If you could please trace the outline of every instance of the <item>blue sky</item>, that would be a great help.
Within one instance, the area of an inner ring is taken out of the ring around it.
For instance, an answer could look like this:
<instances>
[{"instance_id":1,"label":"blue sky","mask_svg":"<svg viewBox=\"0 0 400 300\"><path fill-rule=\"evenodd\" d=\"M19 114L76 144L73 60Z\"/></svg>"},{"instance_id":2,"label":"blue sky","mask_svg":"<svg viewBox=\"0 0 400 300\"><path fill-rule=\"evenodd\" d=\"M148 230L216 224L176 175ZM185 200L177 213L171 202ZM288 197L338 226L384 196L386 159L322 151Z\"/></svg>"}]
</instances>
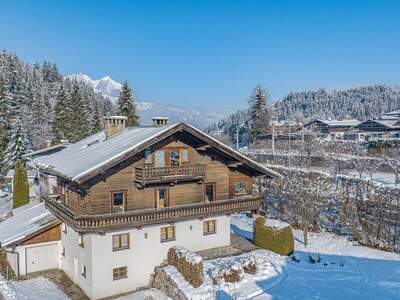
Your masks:
<instances>
[{"instance_id":1,"label":"blue sky","mask_svg":"<svg viewBox=\"0 0 400 300\"><path fill-rule=\"evenodd\" d=\"M400 1L221 1L172 1L65 1L0 1L0 48L15 52L25 61L31 62L47 60L56 63L63 74L86 73L95 79L107 75L119 81L127 80L133 87L137 99L222 111L231 111L244 106L254 87L259 83L268 89L273 101L290 92L323 87L328 88L344 88L375 83L399 84L400 64Z\"/></svg>"}]
</instances>

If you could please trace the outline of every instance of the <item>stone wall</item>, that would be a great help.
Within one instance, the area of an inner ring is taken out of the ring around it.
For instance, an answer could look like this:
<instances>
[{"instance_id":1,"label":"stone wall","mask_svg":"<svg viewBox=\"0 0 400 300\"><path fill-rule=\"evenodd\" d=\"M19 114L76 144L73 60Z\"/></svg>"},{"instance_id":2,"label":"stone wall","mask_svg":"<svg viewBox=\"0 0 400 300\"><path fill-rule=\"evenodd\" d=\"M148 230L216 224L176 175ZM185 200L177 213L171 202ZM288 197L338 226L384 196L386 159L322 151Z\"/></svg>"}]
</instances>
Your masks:
<instances>
[{"instance_id":1,"label":"stone wall","mask_svg":"<svg viewBox=\"0 0 400 300\"><path fill-rule=\"evenodd\" d=\"M151 286L158 289L162 291L168 296L175 300L189 300L172 279L166 273L163 268L164 267L155 267L155 272L151 281Z\"/></svg>"}]
</instances>

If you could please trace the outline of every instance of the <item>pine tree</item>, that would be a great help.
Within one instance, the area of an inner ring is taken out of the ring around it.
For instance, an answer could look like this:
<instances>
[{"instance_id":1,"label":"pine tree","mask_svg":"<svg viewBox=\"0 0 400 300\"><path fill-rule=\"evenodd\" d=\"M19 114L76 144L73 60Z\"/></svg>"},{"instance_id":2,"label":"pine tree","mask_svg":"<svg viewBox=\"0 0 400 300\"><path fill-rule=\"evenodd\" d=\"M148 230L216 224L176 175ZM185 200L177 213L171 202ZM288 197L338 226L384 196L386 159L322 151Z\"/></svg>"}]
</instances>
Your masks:
<instances>
[{"instance_id":1,"label":"pine tree","mask_svg":"<svg viewBox=\"0 0 400 300\"><path fill-rule=\"evenodd\" d=\"M56 97L55 104L53 112L52 135L53 135L52 144L57 144L61 142L61 140L66 138L67 127L68 123L68 101L67 97L68 97L63 84L61 84L58 92Z\"/></svg>"},{"instance_id":2,"label":"pine tree","mask_svg":"<svg viewBox=\"0 0 400 300\"><path fill-rule=\"evenodd\" d=\"M20 160L17 160L15 164L15 171L13 181L13 207L14 209L21 206L26 204L29 203L29 185L26 167L24 162Z\"/></svg>"},{"instance_id":3,"label":"pine tree","mask_svg":"<svg viewBox=\"0 0 400 300\"><path fill-rule=\"evenodd\" d=\"M126 80L122 87L118 100L117 107L117 113L120 115L125 116L128 118L127 123L128 126L138 126L139 124L139 117L137 114L136 109L136 105L134 101L134 98L132 94L132 91L127 82Z\"/></svg>"},{"instance_id":4,"label":"pine tree","mask_svg":"<svg viewBox=\"0 0 400 300\"><path fill-rule=\"evenodd\" d=\"M270 107L269 107L267 91L260 86L257 86L254 91L249 101L250 134L253 140L260 134L265 132L269 129L272 118L272 111Z\"/></svg>"},{"instance_id":5,"label":"pine tree","mask_svg":"<svg viewBox=\"0 0 400 300\"><path fill-rule=\"evenodd\" d=\"M3 174L6 174L10 169L14 168L17 161L24 163L30 160L30 156L29 155L31 151L30 141L29 140L27 134L24 129L20 116L17 116L13 124L12 124L10 141L9 141L7 149L5 150L3 170Z\"/></svg>"},{"instance_id":6,"label":"pine tree","mask_svg":"<svg viewBox=\"0 0 400 300\"><path fill-rule=\"evenodd\" d=\"M100 132L103 128L101 115L100 114L99 105L96 103L94 107L93 118L92 116L91 133L94 134Z\"/></svg>"},{"instance_id":7,"label":"pine tree","mask_svg":"<svg viewBox=\"0 0 400 300\"><path fill-rule=\"evenodd\" d=\"M9 124L10 119L9 108L11 97L8 91L5 81L1 76L0 78L0 163L2 160L3 154L7 146L9 139L8 135L10 128L10 122ZM0 171L1 169L1 164L0 166Z\"/></svg>"},{"instance_id":8,"label":"pine tree","mask_svg":"<svg viewBox=\"0 0 400 300\"><path fill-rule=\"evenodd\" d=\"M68 140L72 142L76 142L88 136L90 132L89 123L87 117L87 109L84 101L80 92L78 84L74 82L71 95L67 105L68 107L68 111L70 114L70 127L67 132Z\"/></svg>"}]
</instances>

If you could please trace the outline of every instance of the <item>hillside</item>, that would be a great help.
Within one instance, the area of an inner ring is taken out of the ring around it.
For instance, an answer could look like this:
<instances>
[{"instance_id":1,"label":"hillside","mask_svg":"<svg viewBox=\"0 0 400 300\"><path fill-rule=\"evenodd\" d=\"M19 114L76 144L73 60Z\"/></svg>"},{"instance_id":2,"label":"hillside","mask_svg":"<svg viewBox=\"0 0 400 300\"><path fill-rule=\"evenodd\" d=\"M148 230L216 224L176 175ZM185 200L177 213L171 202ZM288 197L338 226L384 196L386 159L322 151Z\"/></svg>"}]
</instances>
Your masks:
<instances>
[{"instance_id":1,"label":"hillside","mask_svg":"<svg viewBox=\"0 0 400 300\"><path fill-rule=\"evenodd\" d=\"M347 116L361 120L375 117L389 111L395 110L400 108L400 90L386 85L369 85L371 86L360 87L343 90L334 90L329 92L325 89L314 90L301 92L291 92L281 100L276 102L274 106L277 119L296 119L306 121L316 117L342 119Z\"/></svg>"},{"instance_id":2,"label":"hillside","mask_svg":"<svg viewBox=\"0 0 400 300\"><path fill-rule=\"evenodd\" d=\"M349 89L328 91L324 89L290 93L282 99L273 104L275 118L279 120L296 120L304 123L313 118L322 118L343 119L349 117L361 120L377 117L388 111L396 110L400 108L400 90L386 85L369 85L371 86L360 87ZM240 135L240 144L245 145L248 138L246 134L248 127L248 121L247 110L242 109L212 124L206 128L207 133L217 130L223 130L227 133L234 139L236 134L236 129L239 125L240 131L244 133Z\"/></svg>"}]
</instances>

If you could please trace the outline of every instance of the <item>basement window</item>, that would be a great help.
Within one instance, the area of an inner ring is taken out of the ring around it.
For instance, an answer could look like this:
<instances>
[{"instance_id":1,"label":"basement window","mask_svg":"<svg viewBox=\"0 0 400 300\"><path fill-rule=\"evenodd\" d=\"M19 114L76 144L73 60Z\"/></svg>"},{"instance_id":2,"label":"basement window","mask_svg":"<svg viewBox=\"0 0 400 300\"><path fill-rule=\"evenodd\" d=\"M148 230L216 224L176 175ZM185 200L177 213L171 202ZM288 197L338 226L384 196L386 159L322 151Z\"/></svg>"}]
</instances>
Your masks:
<instances>
[{"instance_id":1,"label":"basement window","mask_svg":"<svg viewBox=\"0 0 400 300\"><path fill-rule=\"evenodd\" d=\"M127 268L125 265L124 267L114 268L113 271L113 281L123 279L128 277L127 274Z\"/></svg>"}]
</instances>

